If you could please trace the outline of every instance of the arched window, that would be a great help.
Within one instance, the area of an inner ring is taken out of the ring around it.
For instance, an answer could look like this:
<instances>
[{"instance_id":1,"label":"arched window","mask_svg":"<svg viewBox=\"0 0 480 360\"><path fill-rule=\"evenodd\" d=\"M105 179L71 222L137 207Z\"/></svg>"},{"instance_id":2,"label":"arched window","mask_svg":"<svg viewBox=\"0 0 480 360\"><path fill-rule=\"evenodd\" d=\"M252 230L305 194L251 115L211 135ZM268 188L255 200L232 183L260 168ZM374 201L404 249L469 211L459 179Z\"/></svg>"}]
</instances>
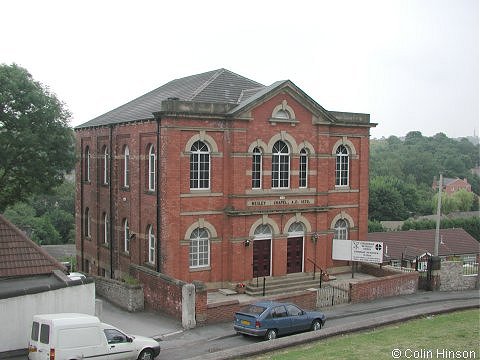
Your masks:
<instances>
[{"instance_id":1,"label":"arched window","mask_svg":"<svg viewBox=\"0 0 480 360\"><path fill-rule=\"evenodd\" d=\"M155 191L155 173L156 161L155 149L153 145L152 144L149 148L148 163L148 190L151 191Z\"/></svg>"},{"instance_id":2,"label":"arched window","mask_svg":"<svg viewBox=\"0 0 480 360\"><path fill-rule=\"evenodd\" d=\"M204 142L200 141L196 141L191 147L190 162L190 189L210 189L210 151L208 147Z\"/></svg>"},{"instance_id":3,"label":"arched window","mask_svg":"<svg viewBox=\"0 0 480 360\"><path fill-rule=\"evenodd\" d=\"M124 180L123 183L124 187L127 188L130 186L130 170L129 166L130 154L128 146L125 146L124 150L124 154L123 179Z\"/></svg>"},{"instance_id":4,"label":"arched window","mask_svg":"<svg viewBox=\"0 0 480 360\"><path fill-rule=\"evenodd\" d=\"M85 150L84 159L84 180L88 182L90 182L90 162L91 156L89 146L86 146Z\"/></svg>"},{"instance_id":5,"label":"arched window","mask_svg":"<svg viewBox=\"0 0 480 360\"><path fill-rule=\"evenodd\" d=\"M297 222L292 223L289 228L288 231L290 235L304 235L305 231L305 225L302 223L297 221Z\"/></svg>"},{"instance_id":6,"label":"arched window","mask_svg":"<svg viewBox=\"0 0 480 360\"><path fill-rule=\"evenodd\" d=\"M130 233L129 224L127 219L124 219L123 224L124 242L124 252L129 253L130 247Z\"/></svg>"},{"instance_id":7,"label":"arched window","mask_svg":"<svg viewBox=\"0 0 480 360\"><path fill-rule=\"evenodd\" d=\"M107 146L104 146L103 151L103 160L102 164L103 170L103 184L108 184L109 180L108 176L108 172L109 168L108 167L109 155Z\"/></svg>"},{"instance_id":8,"label":"arched window","mask_svg":"<svg viewBox=\"0 0 480 360\"><path fill-rule=\"evenodd\" d=\"M339 219L335 224L334 228L335 232L334 238L340 240L348 240L348 222L344 219Z\"/></svg>"},{"instance_id":9,"label":"arched window","mask_svg":"<svg viewBox=\"0 0 480 360\"><path fill-rule=\"evenodd\" d=\"M291 116L287 109L281 109L275 113L274 116L274 117L279 119L283 119L287 120L291 118Z\"/></svg>"},{"instance_id":10,"label":"arched window","mask_svg":"<svg viewBox=\"0 0 480 360\"><path fill-rule=\"evenodd\" d=\"M260 238L264 239L267 238L271 238L272 234L272 232L271 227L267 224L262 224L258 226L257 227L254 231L254 237L256 238Z\"/></svg>"},{"instance_id":11,"label":"arched window","mask_svg":"<svg viewBox=\"0 0 480 360\"><path fill-rule=\"evenodd\" d=\"M85 226L84 230L85 234L85 237L90 237L91 235L91 229L90 212L88 206L85 210L84 226Z\"/></svg>"},{"instance_id":12,"label":"arched window","mask_svg":"<svg viewBox=\"0 0 480 360\"><path fill-rule=\"evenodd\" d=\"M336 181L335 186L349 186L349 154L348 150L344 145L340 145L337 149L336 154Z\"/></svg>"},{"instance_id":13,"label":"arched window","mask_svg":"<svg viewBox=\"0 0 480 360\"><path fill-rule=\"evenodd\" d=\"M290 168L290 151L288 145L284 142L280 140L275 143L272 150L272 188L289 188Z\"/></svg>"},{"instance_id":14,"label":"arched window","mask_svg":"<svg viewBox=\"0 0 480 360\"><path fill-rule=\"evenodd\" d=\"M154 226L150 225L148 227L148 262L154 264L155 262L155 237L153 227Z\"/></svg>"},{"instance_id":15,"label":"arched window","mask_svg":"<svg viewBox=\"0 0 480 360\"><path fill-rule=\"evenodd\" d=\"M262 185L262 154L261 150L257 147L256 146L253 150L252 163L252 188L255 189L260 189Z\"/></svg>"},{"instance_id":16,"label":"arched window","mask_svg":"<svg viewBox=\"0 0 480 360\"><path fill-rule=\"evenodd\" d=\"M103 213L103 240L104 244L108 244L109 242L109 224L108 215L105 211L105 213Z\"/></svg>"},{"instance_id":17,"label":"arched window","mask_svg":"<svg viewBox=\"0 0 480 360\"><path fill-rule=\"evenodd\" d=\"M195 268L200 267L209 266L210 250L209 234L207 229L203 228L196 228L191 234L190 239L189 256L190 260L189 262L190 268Z\"/></svg>"},{"instance_id":18,"label":"arched window","mask_svg":"<svg viewBox=\"0 0 480 360\"><path fill-rule=\"evenodd\" d=\"M307 187L308 171L308 155L307 151L304 147L300 152L299 165L299 188L305 188Z\"/></svg>"}]
</instances>

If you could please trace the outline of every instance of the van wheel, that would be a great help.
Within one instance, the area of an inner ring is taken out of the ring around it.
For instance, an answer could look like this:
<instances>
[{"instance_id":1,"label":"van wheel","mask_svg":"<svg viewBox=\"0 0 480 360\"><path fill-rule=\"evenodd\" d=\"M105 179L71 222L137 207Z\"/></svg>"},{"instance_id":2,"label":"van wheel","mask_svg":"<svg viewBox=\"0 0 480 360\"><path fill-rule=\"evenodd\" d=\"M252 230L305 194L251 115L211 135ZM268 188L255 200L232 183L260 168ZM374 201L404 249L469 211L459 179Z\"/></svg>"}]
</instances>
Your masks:
<instances>
[{"instance_id":1,"label":"van wheel","mask_svg":"<svg viewBox=\"0 0 480 360\"><path fill-rule=\"evenodd\" d=\"M144 349L139 355L138 360L153 360L154 358L154 354L152 350L150 349Z\"/></svg>"}]
</instances>

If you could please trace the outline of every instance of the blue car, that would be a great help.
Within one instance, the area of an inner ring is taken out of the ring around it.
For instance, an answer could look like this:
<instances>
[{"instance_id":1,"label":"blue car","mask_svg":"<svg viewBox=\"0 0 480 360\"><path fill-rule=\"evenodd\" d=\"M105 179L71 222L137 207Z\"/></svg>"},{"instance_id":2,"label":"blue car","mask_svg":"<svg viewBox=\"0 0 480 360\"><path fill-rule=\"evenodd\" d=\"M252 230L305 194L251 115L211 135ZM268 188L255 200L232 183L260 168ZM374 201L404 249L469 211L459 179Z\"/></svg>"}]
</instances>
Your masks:
<instances>
[{"instance_id":1,"label":"blue car","mask_svg":"<svg viewBox=\"0 0 480 360\"><path fill-rule=\"evenodd\" d=\"M257 302L241 309L235 313L234 320L234 329L237 333L254 336L263 337L267 340L274 339L279 336L309 330L320 330L325 323L326 319L325 315L321 312L315 311L306 311L291 303L269 302Z\"/></svg>"}]
</instances>

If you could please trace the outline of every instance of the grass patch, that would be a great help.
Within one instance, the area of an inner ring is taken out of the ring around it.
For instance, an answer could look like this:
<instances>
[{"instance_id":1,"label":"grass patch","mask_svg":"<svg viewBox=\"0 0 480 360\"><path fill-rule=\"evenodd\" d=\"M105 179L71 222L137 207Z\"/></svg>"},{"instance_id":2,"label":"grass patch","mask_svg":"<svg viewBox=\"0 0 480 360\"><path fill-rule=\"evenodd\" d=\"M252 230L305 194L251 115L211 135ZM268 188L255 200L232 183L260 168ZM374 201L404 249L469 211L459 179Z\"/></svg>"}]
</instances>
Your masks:
<instances>
[{"instance_id":1,"label":"grass patch","mask_svg":"<svg viewBox=\"0 0 480 360\"><path fill-rule=\"evenodd\" d=\"M437 357L437 350L463 351L474 352L475 357L470 354L469 358L480 358L479 338L480 318L480 311L477 309L432 316L384 327L360 333L342 335L279 351L250 358L258 360L287 360L291 359L300 360L320 359L325 360L350 359L354 360L369 359L393 359L392 350L400 348L401 354L400 359L412 358L449 358L445 356ZM428 351L433 351L430 357Z\"/></svg>"}]
</instances>

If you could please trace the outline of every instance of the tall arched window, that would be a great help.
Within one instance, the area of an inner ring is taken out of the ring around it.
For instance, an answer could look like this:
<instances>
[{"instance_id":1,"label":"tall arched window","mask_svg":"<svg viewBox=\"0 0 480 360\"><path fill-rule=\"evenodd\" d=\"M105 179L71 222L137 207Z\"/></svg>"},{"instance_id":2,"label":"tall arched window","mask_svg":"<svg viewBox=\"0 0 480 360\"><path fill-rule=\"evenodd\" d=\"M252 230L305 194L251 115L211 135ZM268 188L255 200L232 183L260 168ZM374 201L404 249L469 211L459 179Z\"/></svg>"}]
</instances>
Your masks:
<instances>
[{"instance_id":1,"label":"tall arched window","mask_svg":"<svg viewBox=\"0 0 480 360\"><path fill-rule=\"evenodd\" d=\"M109 155L107 146L104 146L103 151L103 160L102 164L103 170L103 184L108 184L109 180L108 176L108 172L109 168L108 167Z\"/></svg>"},{"instance_id":2,"label":"tall arched window","mask_svg":"<svg viewBox=\"0 0 480 360\"><path fill-rule=\"evenodd\" d=\"M275 143L272 150L272 188L289 188L290 170L290 151L288 145L284 142L280 140Z\"/></svg>"},{"instance_id":3,"label":"tall arched window","mask_svg":"<svg viewBox=\"0 0 480 360\"><path fill-rule=\"evenodd\" d=\"M155 262L155 237L154 230L152 225L149 225L148 228L148 262L154 264Z\"/></svg>"},{"instance_id":4,"label":"tall arched window","mask_svg":"<svg viewBox=\"0 0 480 360\"><path fill-rule=\"evenodd\" d=\"M129 224L127 219L124 219L123 225L124 241L124 252L129 253L130 247L130 233Z\"/></svg>"},{"instance_id":5,"label":"tall arched window","mask_svg":"<svg viewBox=\"0 0 480 360\"><path fill-rule=\"evenodd\" d=\"M347 240L348 238L348 222L344 219L339 219L335 224L334 228L335 232L334 238L340 240Z\"/></svg>"},{"instance_id":6,"label":"tall arched window","mask_svg":"<svg viewBox=\"0 0 480 360\"><path fill-rule=\"evenodd\" d=\"M299 165L299 187L301 188L305 188L307 187L308 171L308 155L307 151L304 147L300 152Z\"/></svg>"},{"instance_id":7,"label":"tall arched window","mask_svg":"<svg viewBox=\"0 0 480 360\"><path fill-rule=\"evenodd\" d=\"M125 146L124 151L123 178L124 181L123 182L124 187L127 188L130 186L130 170L129 166L130 154L128 146Z\"/></svg>"},{"instance_id":8,"label":"tall arched window","mask_svg":"<svg viewBox=\"0 0 480 360\"><path fill-rule=\"evenodd\" d=\"M90 163L91 157L90 150L89 146L86 146L85 150L84 159L84 180L88 182L90 181Z\"/></svg>"},{"instance_id":9,"label":"tall arched window","mask_svg":"<svg viewBox=\"0 0 480 360\"><path fill-rule=\"evenodd\" d=\"M90 212L88 206L85 210L84 223L85 229L84 227L85 237L90 237L91 235L91 227Z\"/></svg>"},{"instance_id":10,"label":"tall arched window","mask_svg":"<svg viewBox=\"0 0 480 360\"><path fill-rule=\"evenodd\" d=\"M261 150L257 147L256 146L253 150L252 163L252 188L255 189L260 189L262 185L262 154Z\"/></svg>"},{"instance_id":11,"label":"tall arched window","mask_svg":"<svg viewBox=\"0 0 480 360\"><path fill-rule=\"evenodd\" d=\"M190 268L195 268L200 267L209 266L210 250L209 234L207 228L196 228L192 233L190 237L189 257L190 259Z\"/></svg>"},{"instance_id":12,"label":"tall arched window","mask_svg":"<svg viewBox=\"0 0 480 360\"><path fill-rule=\"evenodd\" d=\"M148 190L150 191L154 191L155 189L155 172L156 162L155 149L153 145L152 144L149 148L148 163Z\"/></svg>"},{"instance_id":13,"label":"tall arched window","mask_svg":"<svg viewBox=\"0 0 480 360\"><path fill-rule=\"evenodd\" d=\"M348 150L344 145L340 145L337 149L336 154L336 181L335 186L349 186L349 154Z\"/></svg>"},{"instance_id":14,"label":"tall arched window","mask_svg":"<svg viewBox=\"0 0 480 360\"><path fill-rule=\"evenodd\" d=\"M190 189L210 189L210 151L208 145L201 141L197 141L191 146L190 163Z\"/></svg>"},{"instance_id":15,"label":"tall arched window","mask_svg":"<svg viewBox=\"0 0 480 360\"><path fill-rule=\"evenodd\" d=\"M109 224L108 215L105 211L105 213L103 213L103 240L104 244L108 244L109 242Z\"/></svg>"}]
</instances>

